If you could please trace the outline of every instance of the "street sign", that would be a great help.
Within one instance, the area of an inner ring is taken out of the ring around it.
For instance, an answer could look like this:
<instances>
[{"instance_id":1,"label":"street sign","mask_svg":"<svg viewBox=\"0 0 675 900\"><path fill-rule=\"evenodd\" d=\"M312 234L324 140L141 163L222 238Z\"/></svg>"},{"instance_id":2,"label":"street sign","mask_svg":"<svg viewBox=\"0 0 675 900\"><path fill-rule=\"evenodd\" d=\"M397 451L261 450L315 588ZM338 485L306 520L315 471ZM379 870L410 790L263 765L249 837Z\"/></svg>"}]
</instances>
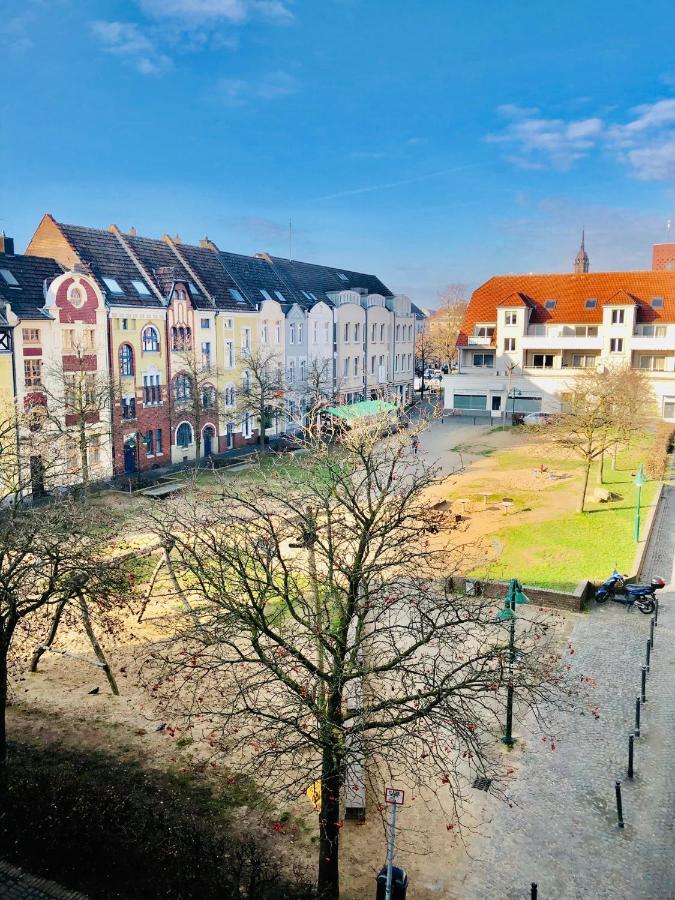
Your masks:
<instances>
[{"instance_id":1,"label":"street sign","mask_svg":"<svg viewBox=\"0 0 675 900\"><path fill-rule=\"evenodd\" d=\"M405 792L403 790L387 787L385 790L385 801L387 804L400 805L404 805L404 796Z\"/></svg>"}]
</instances>

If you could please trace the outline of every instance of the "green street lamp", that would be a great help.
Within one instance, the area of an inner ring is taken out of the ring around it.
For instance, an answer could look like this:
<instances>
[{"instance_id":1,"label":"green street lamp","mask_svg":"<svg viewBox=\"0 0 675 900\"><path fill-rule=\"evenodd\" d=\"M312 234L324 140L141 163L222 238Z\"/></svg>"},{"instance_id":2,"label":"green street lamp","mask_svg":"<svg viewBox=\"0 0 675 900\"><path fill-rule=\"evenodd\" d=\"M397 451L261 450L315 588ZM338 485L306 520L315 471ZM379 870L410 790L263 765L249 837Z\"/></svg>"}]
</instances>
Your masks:
<instances>
[{"instance_id":1,"label":"green street lamp","mask_svg":"<svg viewBox=\"0 0 675 900\"><path fill-rule=\"evenodd\" d=\"M515 606L528 603L528 599L522 590L522 585L515 579L511 579L509 585L503 608L497 613L496 620L501 623L509 622L509 677L507 687L506 727L502 742L510 749L515 745L512 733L513 713L513 698L514 692L513 687L512 668L515 661L515 631L516 619Z\"/></svg>"},{"instance_id":2,"label":"green street lamp","mask_svg":"<svg viewBox=\"0 0 675 900\"><path fill-rule=\"evenodd\" d=\"M634 539L636 543L639 541L640 521L640 512L641 490L642 486L647 482L642 463L639 468L634 480L637 491L637 495L635 519L635 524Z\"/></svg>"}]
</instances>

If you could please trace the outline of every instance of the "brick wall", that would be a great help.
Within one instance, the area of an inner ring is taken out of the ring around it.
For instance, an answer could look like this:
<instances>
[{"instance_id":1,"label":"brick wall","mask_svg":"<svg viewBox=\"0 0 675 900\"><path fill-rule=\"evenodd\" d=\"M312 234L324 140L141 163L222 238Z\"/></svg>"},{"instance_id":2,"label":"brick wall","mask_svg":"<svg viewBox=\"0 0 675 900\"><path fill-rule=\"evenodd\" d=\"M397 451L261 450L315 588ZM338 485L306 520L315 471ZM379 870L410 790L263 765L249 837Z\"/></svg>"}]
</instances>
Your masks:
<instances>
[{"instance_id":1,"label":"brick wall","mask_svg":"<svg viewBox=\"0 0 675 900\"><path fill-rule=\"evenodd\" d=\"M581 581L573 593L543 589L524 585L523 590L531 602L538 605L578 612L582 610L590 597L592 586L589 581ZM497 600L504 600L507 594L508 582L486 581L479 579L468 578L468 576L456 575L450 579L454 590L463 592L467 580L479 582L482 595Z\"/></svg>"},{"instance_id":2,"label":"brick wall","mask_svg":"<svg viewBox=\"0 0 675 900\"><path fill-rule=\"evenodd\" d=\"M666 243L662 244L657 244L653 245L652 270L675 270L675 243Z\"/></svg>"}]
</instances>

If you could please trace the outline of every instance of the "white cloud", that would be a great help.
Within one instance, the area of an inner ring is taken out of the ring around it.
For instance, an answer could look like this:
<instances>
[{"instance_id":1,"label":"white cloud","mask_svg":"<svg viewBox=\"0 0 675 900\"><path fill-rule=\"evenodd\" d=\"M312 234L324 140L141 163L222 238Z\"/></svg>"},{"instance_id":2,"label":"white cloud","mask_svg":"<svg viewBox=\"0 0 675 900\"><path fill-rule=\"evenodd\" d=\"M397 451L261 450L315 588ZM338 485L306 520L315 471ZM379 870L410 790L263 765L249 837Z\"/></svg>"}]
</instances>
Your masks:
<instances>
[{"instance_id":1,"label":"white cloud","mask_svg":"<svg viewBox=\"0 0 675 900\"><path fill-rule=\"evenodd\" d=\"M206 21L223 21L238 24L253 18L261 18L277 22L289 21L293 17L287 3L282 0L140 0L141 7L147 14L156 18L172 18L179 19L187 23L202 23Z\"/></svg>"},{"instance_id":2,"label":"white cloud","mask_svg":"<svg viewBox=\"0 0 675 900\"><path fill-rule=\"evenodd\" d=\"M240 105L253 100L271 100L294 94L299 90L297 80L291 75L282 71L265 73L257 79L229 78L223 78L218 81L216 88L218 94L228 105Z\"/></svg>"},{"instance_id":3,"label":"white cloud","mask_svg":"<svg viewBox=\"0 0 675 900\"><path fill-rule=\"evenodd\" d=\"M598 116L580 119L544 118L537 109L508 104L498 107L497 112L508 120L503 130L486 136L487 142L503 144L510 149L505 158L518 167L531 170L553 169L566 170L598 149L612 155L627 166L639 180L668 181L675 177L675 98L667 98L632 108L625 122L611 122ZM605 110L605 115L615 117L616 110Z\"/></svg>"},{"instance_id":4,"label":"white cloud","mask_svg":"<svg viewBox=\"0 0 675 900\"><path fill-rule=\"evenodd\" d=\"M142 74L147 75L157 75L171 67L171 59L160 51L153 39L136 24L132 23L112 21L96 21L91 23L91 31L101 42L105 51L120 57Z\"/></svg>"}]
</instances>

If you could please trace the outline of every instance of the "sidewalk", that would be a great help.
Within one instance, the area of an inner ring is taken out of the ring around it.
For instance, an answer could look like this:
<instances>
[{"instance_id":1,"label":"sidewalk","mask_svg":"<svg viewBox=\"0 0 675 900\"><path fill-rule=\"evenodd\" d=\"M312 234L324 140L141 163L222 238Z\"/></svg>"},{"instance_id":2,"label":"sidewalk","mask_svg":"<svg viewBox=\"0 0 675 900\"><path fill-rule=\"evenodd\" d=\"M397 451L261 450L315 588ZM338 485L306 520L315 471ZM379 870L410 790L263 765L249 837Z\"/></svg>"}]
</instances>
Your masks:
<instances>
[{"instance_id":1,"label":"sidewalk","mask_svg":"<svg viewBox=\"0 0 675 900\"><path fill-rule=\"evenodd\" d=\"M577 618L570 640L575 653L566 659L575 674L596 679L587 710L556 713L554 727L556 749L522 726L519 732L526 743L520 773L512 788L513 808L493 800L491 822L469 848L470 857L457 875L450 897L463 900L516 900L529 897L531 882L537 882L540 900L665 900L675 897L675 581L674 571L675 491L671 480L664 493L643 571L643 580L660 574L668 584L662 593L646 701L642 708L641 738L635 740L635 779L626 778L628 734L632 731L650 618L611 602ZM622 781L625 830L617 829L614 781ZM589 708L597 703L600 717L595 719Z\"/></svg>"}]
</instances>

